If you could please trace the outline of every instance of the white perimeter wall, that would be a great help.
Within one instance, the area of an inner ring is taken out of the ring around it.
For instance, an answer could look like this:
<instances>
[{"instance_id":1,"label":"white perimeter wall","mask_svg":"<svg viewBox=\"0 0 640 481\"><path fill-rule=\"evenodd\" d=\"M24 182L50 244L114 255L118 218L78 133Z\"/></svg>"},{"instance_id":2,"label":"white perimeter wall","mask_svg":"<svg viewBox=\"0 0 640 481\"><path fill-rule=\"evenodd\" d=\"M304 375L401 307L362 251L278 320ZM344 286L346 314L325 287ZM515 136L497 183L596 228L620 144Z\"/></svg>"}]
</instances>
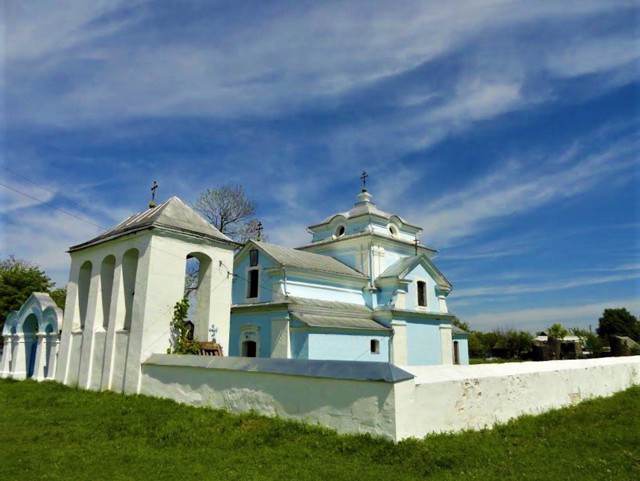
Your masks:
<instances>
[{"instance_id":1,"label":"white perimeter wall","mask_svg":"<svg viewBox=\"0 0 640 481\"><path fill-rule=\"evenodd\" d=\"M608 396L640 382L640 356L628 357L556 361L475 365L471 366L409 366L401 368L417 376L413 381L407 381L395 385L396 407L396 439L411 437L421 437L432 432L455 431L466 429L478 429L525 414L535 414L576 403L593 397Z\"/></svg>"},{"instance_id":2,"label":"white perimeter wall","mask_svg":"<svg viewBox=\"0 0 640 481\"><path fill-rule=\"evenodd\" d=\"M232 412L247 412L253 410L261 414L297 420L313 424L321 424L345 433L367 432L398 440L410 437L421 437L433 432L478 429L528 413L534 414L572 404L597 396L606 396L640 383L640 356L621 358L466 366L411 366L401 368L415 375L415 379L398 382L377 382L225 369L212 366L211 358L191 356L162 356L165 361L159 364L142 364L141 394L169 398L188 404L227 409Z\"/></svg>"},{"instance_id":3,"label":"white perimeter wall","mask_svg":"<svg viewBox=\"0 0 640 481\"><path fill-rule=\"evenodd\" d=\"M151 364L145 363L142 367L141 394L172 399L182 403L226 409L237 413L253 411L263 415L274 416L327 426L343 433L370 433L393 438L394 426L393 383L312 377L264 372L252 372L216 368L211 366L217 360L204 356L172 356L164 355L165 359L173 358L173 365Z\"/></svg>"}]
</instances>

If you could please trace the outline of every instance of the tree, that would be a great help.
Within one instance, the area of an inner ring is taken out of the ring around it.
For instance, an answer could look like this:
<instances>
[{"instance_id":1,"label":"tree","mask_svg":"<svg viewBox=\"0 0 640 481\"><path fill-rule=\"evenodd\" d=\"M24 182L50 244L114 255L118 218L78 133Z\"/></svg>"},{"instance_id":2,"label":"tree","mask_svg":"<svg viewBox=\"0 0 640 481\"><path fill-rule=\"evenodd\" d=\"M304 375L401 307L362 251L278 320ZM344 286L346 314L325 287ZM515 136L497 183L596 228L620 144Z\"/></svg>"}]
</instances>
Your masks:
<instances>
[{"instance_id":1,"label":"tree","mask_svg":"<svg viewBox=\"0 0 640 481\"><path fill-rule=\"evenodd\" d=\"M259 221L254 217L257 204L253 199L247 197L243 187L238 184L228 183L219 188L208 189L199 196L192 205L194 209L225 235L238 242L244 243L249 240L257 238L259 234Z\"/></svg>"},{"instance_id":2,"label":"tree","mask_svg":"<svg viewBox=\"0 0 640 481\"><path fill-rule=\"evenodd\" d=\"M611 309L605 309L602 316L599 320L599 325L597 332L601 338L606 339L614 335L623 336L627 336L640 343L640 323L637 318L630 313L626 308L613 308Z\"/></svg>"},{"instance_id":3,"label":"tree","mask_svg":"<svg viewBox=\"0 0 640 481\"><path fill-rule=\"evenodd\" d=\"M585 347L587 351L591 352L593 354L597 354L602 352L604 345L602 339L595 334L584 329L578 328L574 328L570 331L580 339L580 343Z\"/></svg>"},{"instance_id":4,"label":"tree","mask_svg":"<svg viewBox=\"0 0 640 481\"><path fill-rule=\"evenodd\" d=\"M457 327L465 331L470 332L470 328L468 323L461 321L457 318L452 321L452 325Z\"/></svg>"},{"instance_id":5,"label":"tree","mask_svg":"<svg viewBox=\"0 0 640 481\"><path fill-rule=\"evenodd\" d=\"M570 333L570 332L559 323L555 323L547 329L547 333L549 337L552 337L556 339L561 340Z\"/></svg>"},{"instance_id":6,"label":"tree","mask_svg":"<svg viewBox=\"0 0 640 481\"><path fill-rule=\"evenodd\" d=\"M19 309L33 292L49 292L53 289L55 285L47 275L36 265L28 261L16 258L12 255L0 262L0 330L3 326L8 315L11 311Z\"/></svg>"},{"instance_id":7,"label":"tree","mask_svg":"<svg viewBox=\"0 0 640 481\"><path fill-rule=\"evenodd\" d=\"M49 294L52 299L60 309L64 309L65 307L67 292L66 288L57 288L50 291Z\"/></svg>"}]
</instances>

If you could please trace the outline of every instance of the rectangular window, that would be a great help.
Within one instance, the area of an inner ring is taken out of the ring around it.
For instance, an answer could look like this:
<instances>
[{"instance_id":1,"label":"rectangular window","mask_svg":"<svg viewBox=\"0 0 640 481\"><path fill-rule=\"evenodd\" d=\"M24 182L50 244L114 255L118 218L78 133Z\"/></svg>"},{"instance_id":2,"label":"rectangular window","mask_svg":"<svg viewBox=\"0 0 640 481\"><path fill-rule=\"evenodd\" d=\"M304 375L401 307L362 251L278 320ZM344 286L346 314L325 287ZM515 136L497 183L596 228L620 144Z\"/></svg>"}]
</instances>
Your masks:
<instances>
[{"instance_id":1,"label":"rectangular window","mask_svg":"<svg viewBox=\"0 0 640 481\"><path fill-rule=\"evenodd\" d=\"M250 251L250 267L254 267L258 265L259 258L259 254L257 249L256 251L255 249Z\"/></svg>"},{"instance_id":2,"label":"rectangular window","mask_svg":"<svg viewBox=\"0 0 640 481\"><path fill-rule=\"evenodd\" d=\"M370 343L370 352L374 354L378 354L380 353L379 340L371 340Z\"/></svg>"},{"instance_id":3,"label":"rectangular window","mask_svg":"<svg viewBox=\"0 0 640 481\"><path fill-rule=\"evenodd\" d=\"M259 269L253 269L248 272L249 276L248 281L248 291L247 298L257 298L258 296Z\"/></svg>"},{"instance_id":4,"label":"rectangular window","mask_svg":"<svg viewBox=\"0 0 640 481\"><path fill-rule=\"evenodd\" d=\"M426 286L426 282L422 281L418 281L417 284L417 296L418 306L427 306Z\"/></svg>"}]
</instances>

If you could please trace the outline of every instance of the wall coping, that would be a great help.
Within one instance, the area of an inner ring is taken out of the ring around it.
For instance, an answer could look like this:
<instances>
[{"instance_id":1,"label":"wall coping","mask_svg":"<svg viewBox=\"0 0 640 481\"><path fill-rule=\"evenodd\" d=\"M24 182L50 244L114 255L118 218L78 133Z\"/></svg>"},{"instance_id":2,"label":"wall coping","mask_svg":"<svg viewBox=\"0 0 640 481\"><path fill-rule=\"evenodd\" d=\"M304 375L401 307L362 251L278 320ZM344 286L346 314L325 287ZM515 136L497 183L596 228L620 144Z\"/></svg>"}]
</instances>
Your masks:
<instances>
[{"instance_id":1,"label":"wall coping","mask_svg":"<svg viewBox=\"0 0 640 481\"><path fill-rule=\"evenodd\" d=\"M203 356L160 354L153 354L142 363L142 366L151 365L181 367L188 367L223 370L267 373L297 376L351 380L395 383L412 379L414 375L390 363L381 362L318 360L290 359L258 358Z\"/></svg>"},{"instance_id":2,"label":"wall coping","mask_svg":"<svg viewBox=\"0 0 640 481\"><path fill-rule=\"evenodd\" d=\"M416 384L427 384L458 380L474 379L515 375L533 373L576 370L585 370L590 368L617 365L637 365L640 370L640 356L627 356L625 357L613 357L590 359L543 361L536 362L532 361L494 364L460 365L432 366L400 366L400 368L414 375Z\"/></svg>"}]
</instances>

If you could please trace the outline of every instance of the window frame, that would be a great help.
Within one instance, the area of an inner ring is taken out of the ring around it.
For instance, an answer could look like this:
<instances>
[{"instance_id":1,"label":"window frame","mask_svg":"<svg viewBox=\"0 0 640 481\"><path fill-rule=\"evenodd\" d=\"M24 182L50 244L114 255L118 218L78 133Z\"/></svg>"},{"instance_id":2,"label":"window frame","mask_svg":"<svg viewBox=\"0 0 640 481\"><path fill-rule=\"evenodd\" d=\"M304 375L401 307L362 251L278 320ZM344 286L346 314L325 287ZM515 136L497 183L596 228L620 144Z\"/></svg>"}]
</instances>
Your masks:
<instances>
[{"instance_id":1,"label":"window frame","mask_svg":"<svg viewBox=\"0 0 640 481\"><path fill-rule=\"evenodd\" d=\"M416 306L419 308L428 308L427 289L428 284L426 280L416 280ZM421 302L422 299L422 304Z\"/></svg>"}]
</instances>

